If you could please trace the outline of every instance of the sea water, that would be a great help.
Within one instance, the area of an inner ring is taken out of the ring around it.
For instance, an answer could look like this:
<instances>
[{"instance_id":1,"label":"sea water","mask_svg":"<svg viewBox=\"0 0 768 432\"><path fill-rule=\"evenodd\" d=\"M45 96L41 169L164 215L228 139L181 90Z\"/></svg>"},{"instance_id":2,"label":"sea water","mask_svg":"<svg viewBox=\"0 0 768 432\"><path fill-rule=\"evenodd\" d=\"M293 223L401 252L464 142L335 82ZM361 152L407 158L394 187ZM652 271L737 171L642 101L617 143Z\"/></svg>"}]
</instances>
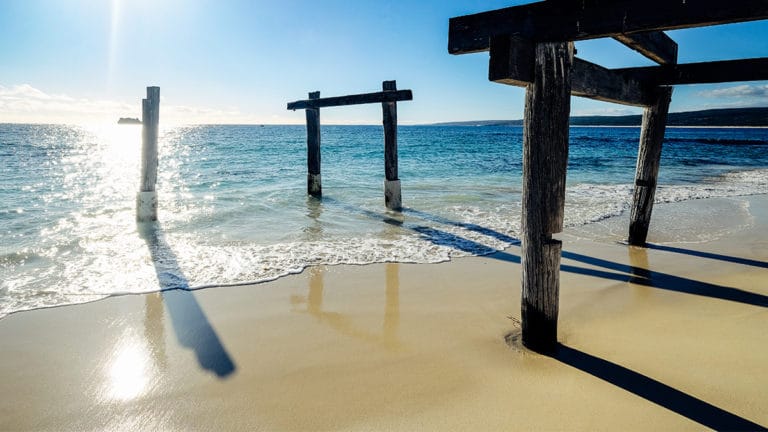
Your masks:
<instances>
[{"instance_id":1,"label":"sea water","mask_svg":"<svg viewBox=\"0 0 768 432\"><path fill-rule=\"evenodd\" d=\"M113 125L98 127L0 124L0 317L17 311L90 301L112 295L180 288L187 289L265 281L302 271L306 266L387 262L434 263L461 256L486 254L518 242L521 207L522 131L520 127L401 126L398 131L399 174L402 184L403 212L386 211L383 193L383 132L380 126L322 126L322 201L306 195L306 132L304 126L201 126L164 128L159 136L158 224L136 224L134 203L139 185L141 126ZM733 129L669 128L666 133L656 202L768 193L768 129ZM628 212L631 197L640 128L571 127L565 225L574 227Z\"/></svg>"}]
</instances>

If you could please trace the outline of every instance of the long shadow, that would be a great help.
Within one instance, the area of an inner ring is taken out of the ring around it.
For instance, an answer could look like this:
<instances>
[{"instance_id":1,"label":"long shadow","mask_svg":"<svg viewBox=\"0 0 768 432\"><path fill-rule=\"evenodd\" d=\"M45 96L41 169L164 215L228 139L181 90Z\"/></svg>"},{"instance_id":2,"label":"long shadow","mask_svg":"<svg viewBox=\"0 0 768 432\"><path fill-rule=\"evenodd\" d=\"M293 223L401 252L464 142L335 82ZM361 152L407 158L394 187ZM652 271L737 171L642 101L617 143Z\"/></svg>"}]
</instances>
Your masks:
<instances>
[{"instance_id":1,"label":"long shadow","mask_svg":"<svg viewBox=\"0 0 768 432\"><path fill-rule=\"evenodd\" d=\"M563 363L587 373L674 412L702 425L715 430L752 431L765 431L765 427L667 385L654 379L609 361L567 346L560 344L553 358Z\"/></svg>"},{"instance_id":2,"label":"long shadow","mask_svg":"<svg viewBox=\"0 0 768 432\"><path fill-rule=\"evenodd\" d=\"M356 207L328 197L322 197L323 202L342 208L348 211L360 214L369 218L416 232L424 239L436 245L448 247L465 252L483 255L509 262L520 263L520 257L487 246L477 242L448 232L423 225L405 222L399 214L392 213L382 214ZM495 233L499 237L503 236L514 241L518 241L513 238L486 228L487 233ZM416 215L417 211L409 209L408 212ZM466 224L468 226L483 228L473 224ZM440 217L434 216L433 222Z\"/></svg>"},{"instance_id":3,"label":"long shadow","mask_svg":"<svg viewBox=\"0 0 768 432\"><path fill-rule=\"evenodd\" d=\"M568 251L562 251L562 257L586 264L620 272L617 273L565 264L561 264L561 271L623 282L630 282L659 289L731 301L768 308L768 296L738 289L694 280L617 263ZM362 214L373 219L377 219L389 224L397 225L419 233L422 238L435 244L475 254L479 253L491 258L513 263L521 263L521 257L502 251L497 250L463 237L434 228L403 221L395 216L385 215L359 208L330 199L322 198L329 203L340 206L344 209ZM519 247L520 242L512 237L485 227L453 221L437 216L407 208L407 213L436 222L465 228L501 239Z\"/></svg>"},{"instance_id":4,"label":"long shadow","mask_svg":"<svg viewBox=\"0 0 768 432\"><path fill-rule=\"evenodd\" d=\"M561 265L561 270L573 273L587 275L626 282L630 282L659 289L714 298L764 307L768 307L768 296L763 295L735 288L712 284L663 273L617 263L568 251L562 251L562 257L583 263L622 272L627 274L620 274L566 265Z\"/></svg>"},{"instance_id":5,"label":"long shadow","mask_svg":"<svg viewBox=\"0 0 768 432\"><path fill-rule=\"evenodd\" d=\"M177 257L167 243L158 224L154 223L138 224L138 231L147 244L154 265L161 291L162 297L171 317L172 325L178 341L181 345L194 351L199 364L203 369L211 371L221 378L231 375L236 369L235 365L222 344L217 334L210 324L204 312L189 289L189 284L179 266Z\"/></svg>"},{"instance_id":6,"label":"long shadow","mask_svg":"<svg viewBox=\"0 0 768 432\"><path fill-rule=\"evenodd\" d=\"M683 248L647 243L645 247L651 249L689 255L704 258L751 266L762 268L768 268L768 262L761 261L712 253L692 250Z\"/></svg>"},{"instance_id":7,"label":"long shadow","mask_svg":"<svg viewBox=\"0 0 768 432\"><path fill-rule=\"evenodd\" d=\"M446 225L451 225L488 236L514 245L520 245L520 240L511 236L477 224L454 221L440 216L406 207L402 209L403 213L412 215L417 217Z\"/></svg>"}]
</instances>

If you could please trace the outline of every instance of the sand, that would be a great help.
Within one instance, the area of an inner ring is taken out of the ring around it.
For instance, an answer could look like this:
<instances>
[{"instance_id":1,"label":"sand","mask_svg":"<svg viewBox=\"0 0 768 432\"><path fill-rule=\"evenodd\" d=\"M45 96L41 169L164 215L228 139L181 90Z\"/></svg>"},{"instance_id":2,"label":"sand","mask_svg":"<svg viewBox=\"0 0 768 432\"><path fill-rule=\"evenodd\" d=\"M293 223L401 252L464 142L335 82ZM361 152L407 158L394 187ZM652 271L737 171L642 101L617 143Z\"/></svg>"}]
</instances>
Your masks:
<instances>
[{"instance_id":1,"label":"sand","mask_svg":"<svg viewBox=\"0 0 768 432\"><path fill-rule=\"evenodd\" d=\"M88 304L13 314L0 321L0 430L599 430L658 430L753 429L768 425L768 197L758 196L657 205L649 239L658 246L644 249L617 244L626 231L626 216L566 230L562 273L558 354L545 357L520 347L520 284L519 247L487 257L465 258L435 265L391 264L310 268L301 274L258 285L119 297Z\"/></svg>"}]
</instances>

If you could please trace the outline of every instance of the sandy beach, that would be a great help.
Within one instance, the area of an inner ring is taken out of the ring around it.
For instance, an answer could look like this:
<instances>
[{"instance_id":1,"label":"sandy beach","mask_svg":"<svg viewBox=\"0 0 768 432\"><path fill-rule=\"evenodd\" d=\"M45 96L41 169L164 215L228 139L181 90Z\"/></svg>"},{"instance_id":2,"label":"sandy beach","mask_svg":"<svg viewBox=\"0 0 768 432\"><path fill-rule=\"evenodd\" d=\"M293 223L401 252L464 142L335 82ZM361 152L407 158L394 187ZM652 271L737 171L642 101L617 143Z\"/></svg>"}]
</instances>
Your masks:
<instances>
[{"instance_id":1,"label":"sandy beach","mask_svg":"<svg viewBox=\"0 0 768 432\"><path fill-rule=\"evenodd\" d=\"M115 297L93 303L12 314L0 321L0 430L530 430L664 430L755 429L768 426L768 331L768 196L752 196L656 205L647 250L617 243L626 233L627 215L564 232L558 353L550 357L528 351L520 345L520 266L517 246L490 256L457 259L443 264L387 264L309 268L301 274L258 285Z\"/></svg>"}]
</instances>

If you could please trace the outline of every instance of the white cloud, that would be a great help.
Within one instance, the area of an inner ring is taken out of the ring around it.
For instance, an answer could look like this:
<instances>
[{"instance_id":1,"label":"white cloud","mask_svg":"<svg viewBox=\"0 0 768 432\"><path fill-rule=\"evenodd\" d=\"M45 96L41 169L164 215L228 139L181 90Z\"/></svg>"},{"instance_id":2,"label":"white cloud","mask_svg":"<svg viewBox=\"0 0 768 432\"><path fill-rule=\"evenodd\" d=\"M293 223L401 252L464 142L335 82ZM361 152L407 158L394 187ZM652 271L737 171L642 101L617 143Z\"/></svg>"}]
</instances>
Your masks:
<instances>
[{"instance_id":1,"label":"white cloud","mask_svg":"<svg viewBox=\"0 0 768 432\"><path fill-rule=\"evenodd\" d=\"M715 98L747 98L752 99L759 98L768 100L768 85L749 85L745 84L736 86L703 91L699 92L699 96Z\"/></svg>"},{"instance_id":2,"label":"white cloud","mask_svg":"<svg viewBox=\"0 0 768 432\"><path fill-rule=\"evenodd\" d=\"M28 84L21 84L8 87L0 85L0 123L108 123L115 122L120 117L141 117L140 102L137 97L136 103L129 103L122 101L77 98L61 94L49 94ZM169 104L161 103L161 124L213 124L222 123L239 124L260 123L259 119L254 115L240 112L236 107L223 109Z\"/></svg>"}]
</instances>

